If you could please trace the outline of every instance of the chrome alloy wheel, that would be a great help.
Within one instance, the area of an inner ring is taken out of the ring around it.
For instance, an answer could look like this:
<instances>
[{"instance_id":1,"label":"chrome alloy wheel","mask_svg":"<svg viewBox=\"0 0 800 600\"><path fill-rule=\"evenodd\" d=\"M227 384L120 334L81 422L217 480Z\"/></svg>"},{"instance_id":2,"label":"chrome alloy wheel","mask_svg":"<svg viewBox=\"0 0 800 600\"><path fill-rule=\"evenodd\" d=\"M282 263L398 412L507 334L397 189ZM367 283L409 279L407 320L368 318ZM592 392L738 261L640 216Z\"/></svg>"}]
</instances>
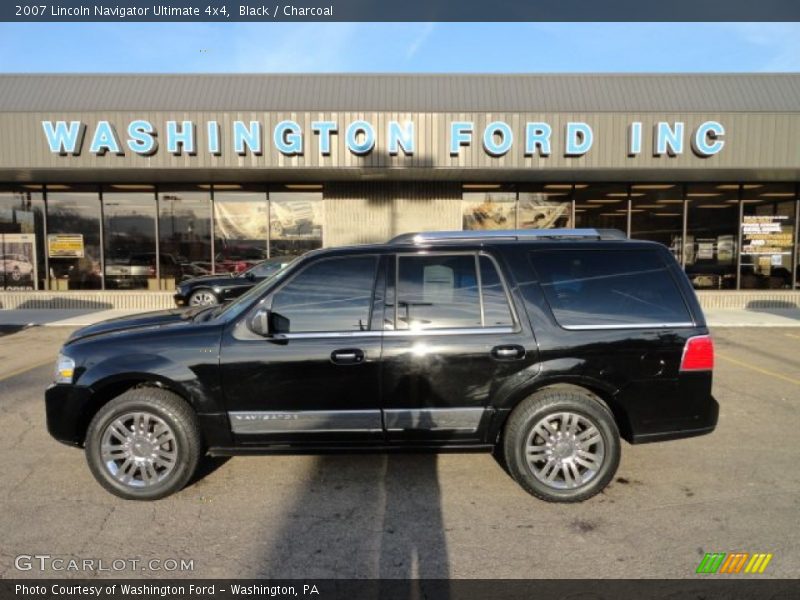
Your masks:
<instances>
[{"instance_id":1,"label":"chrome alloy wheel","mask_svg":"<svg viewBox=\"0 0 800 600\"><path fill-rule=\"evenodd\" d=\"M138 488L153 486L165 480L173 471L177 463L177 441L174 433L164 420L156 415L148 412L130 412L122 415L115 419L105 428L101 440L101 453L103 464L113 478L125 485Z\"/></svg>"},{"instance_id":2,"label":"chrome alloy wheel","mask_svg":"<svg viewBox=\"0 0 800 600\"><path fill-rule=\"evenodd\" d=\"M596 476L602 465L605 457L605 446L603 438L597 426L585 416L570 412L560 412L551 414L539 420L531 430L526 440L525 449L527 464L535 477L549 487L561 490L576 488L588 483Z\"/></svg>"},{"instance_id":3,"label":"chrome alloy wheel","mask_svg":"<svg viewBox=\"0 0 800 600\"><path fill-rule=\"evenodd\" d=\"M205 306L216 305L218 302L216 296L209 291L200 290L192 293L189 299L189 306Z\"/></svg>"}]
</instances>

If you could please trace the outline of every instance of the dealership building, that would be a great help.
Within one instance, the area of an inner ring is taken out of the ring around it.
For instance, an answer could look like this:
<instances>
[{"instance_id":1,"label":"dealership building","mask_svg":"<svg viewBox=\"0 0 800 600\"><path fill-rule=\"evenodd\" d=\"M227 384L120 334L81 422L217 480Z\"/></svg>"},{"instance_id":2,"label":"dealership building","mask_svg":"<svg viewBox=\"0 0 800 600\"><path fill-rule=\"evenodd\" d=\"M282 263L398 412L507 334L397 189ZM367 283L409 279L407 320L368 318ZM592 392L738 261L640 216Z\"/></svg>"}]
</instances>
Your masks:
<instances>
[{"instance_id":1,"label":"dealership building","mask_svg":"<svg viewBox=\"0 0 800 600\"><path fill-rule=\"evenodd\" d=\"M800 293L800 74L540 75L333 75L0 75L0 239L2 262L0 301L4 306L75 306L92 301L122 308L166 306L177 281L199 274L240 270L264 258L299 254L313 248L384 241L400 233L423 230L617 228L632 238L652 240L668 246L708 303L764 302L763 306L797 306Z\"/></svg>"}]
</instances>

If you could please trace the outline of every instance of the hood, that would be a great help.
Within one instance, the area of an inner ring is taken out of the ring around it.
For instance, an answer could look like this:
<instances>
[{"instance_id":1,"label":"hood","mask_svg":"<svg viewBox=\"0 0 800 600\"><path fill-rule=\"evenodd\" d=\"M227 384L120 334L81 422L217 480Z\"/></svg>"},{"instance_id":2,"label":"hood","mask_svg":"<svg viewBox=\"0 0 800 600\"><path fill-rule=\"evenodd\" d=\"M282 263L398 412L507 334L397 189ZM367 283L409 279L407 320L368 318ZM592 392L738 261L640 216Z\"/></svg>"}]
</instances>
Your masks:
<instances>
[{"instance_id":1,"label":"hood","mask_svg":"<svg viewBox=\"0 0 800 600\"><path fill-rule=\"evenodd\" d=\"M208 275L196 277L179 282L179 287L193 287L198 284L202 284L206 286L220 285L225 286L238 281L248 281L242 277L238 277L238 274L225 274L223 275L217 274L215 275Z\"/></svg>"},{"instance_id":2,"label":"hood","mask_svg":"<svg viewBox=\"0 0 800 600\"><path fill-rule=\"evenodd\" d=\"M196 309L173 309L143 313L110 319L93 324L73 332L67 340L66 345L81 339L112 333L148 328L159 328L169 326L184 326L192 323L192 317L206 307L200 307Z\"/></svg>"}]
</instances>

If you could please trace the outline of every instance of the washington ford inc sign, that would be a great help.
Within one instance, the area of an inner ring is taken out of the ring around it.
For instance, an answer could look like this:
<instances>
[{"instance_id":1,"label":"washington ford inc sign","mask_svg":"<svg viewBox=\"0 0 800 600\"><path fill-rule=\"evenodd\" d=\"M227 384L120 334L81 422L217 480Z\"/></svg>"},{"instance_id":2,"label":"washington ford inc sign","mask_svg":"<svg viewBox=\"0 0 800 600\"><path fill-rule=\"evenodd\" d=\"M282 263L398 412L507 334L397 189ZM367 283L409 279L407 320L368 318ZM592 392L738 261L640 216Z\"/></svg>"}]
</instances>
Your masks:
<instances>
[{"instance_id":1,"label":"washington ford inc sign","mask_svg":"<svg viewBox=\"0 0 800 600\"><path fill-rule=\"evenodd\" d=\"M80 121L42 121L43 132L51 152L60 155L79 155L85 151L98 156L109 154L124 156L127 152L148 157L159 152L162 140L167 153L175 155L196 155L199 151L218 156L229 151L241 156L263 154L269 150L288 156L299 156L312 151L324 156L330 155L334 136L343 135L346 149L354 155L369 155L375 148L379 135L384 135L388 155L413 155L416 147L416 131L414 121L388 121L385 131L380 131L369 121L357 120L344 124L333 121L312 121L308 132L295 120L282 120L268 133L261 122L236 120L223 129L218 121L166 121L160 130L149 120L131 120L120 127L109 121L100 119L89 132L86 124ZM485 153L496 158L521 148L526 156L548 156L553 152L562 152L566 156L583 156L591 151L595 138L591 124L584 122L567 122L559 133L547 122L526 122L517 134L522 140L515 139L515 130L505 121L492 121L479 130L473 121L450 121L448 130L449 155L456 157L466 147L479 144ZM723 150L725 129L718 121L705 121L691 128L681 121L663 122L652 124L652 155L681 155L689 146L696 156L709 157ZM627 125L627 155L635 156L643 153L643 123L637 121ZM271 150L264 148L265 133L271 137Z\"/></svg>"}]
</instances>

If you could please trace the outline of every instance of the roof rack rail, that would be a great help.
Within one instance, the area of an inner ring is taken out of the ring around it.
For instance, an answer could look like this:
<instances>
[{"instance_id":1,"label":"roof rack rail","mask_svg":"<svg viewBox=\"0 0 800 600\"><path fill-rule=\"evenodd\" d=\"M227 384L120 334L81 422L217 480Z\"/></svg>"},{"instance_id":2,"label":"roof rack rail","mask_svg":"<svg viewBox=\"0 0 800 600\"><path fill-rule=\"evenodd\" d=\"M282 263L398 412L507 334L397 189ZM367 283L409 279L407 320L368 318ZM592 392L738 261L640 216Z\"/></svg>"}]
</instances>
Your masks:
<instances>
[{"instance_id":1,"label":"roof rack rail","mask_svg":"<svg viewBox=\"0 0 800 600\"><path fill-rule=\"evenodd\" d=\"M584 229L547 229L513 230L463 231L440 231L418 232L402 234L389 240L388 244L417 244L443 242L452 242L490 240L496 241L501 240L556 240L565 239L626 240L627 236L622 231L615 229L601 229L588 228Z\"/></svg>"}]
</instances>

